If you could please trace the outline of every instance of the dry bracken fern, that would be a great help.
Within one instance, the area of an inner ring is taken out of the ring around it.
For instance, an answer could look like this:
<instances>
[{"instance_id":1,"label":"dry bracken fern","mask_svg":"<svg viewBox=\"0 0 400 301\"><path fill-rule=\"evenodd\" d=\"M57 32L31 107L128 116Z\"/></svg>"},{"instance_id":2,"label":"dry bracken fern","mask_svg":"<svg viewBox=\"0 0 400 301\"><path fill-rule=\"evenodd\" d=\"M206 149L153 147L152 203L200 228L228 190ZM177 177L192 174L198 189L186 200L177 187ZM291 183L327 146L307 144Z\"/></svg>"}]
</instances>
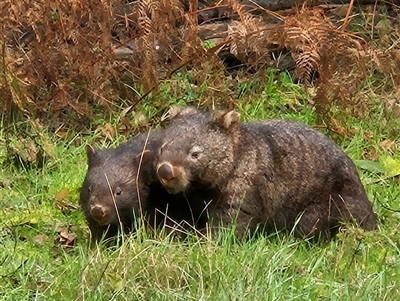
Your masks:
<instances>
[{"instance_id":1,"label":"dry bracken fern","mask_svg":"<svg viewBox=\"0 0 400 301\"><path fill-rule=\"evenodd\" d=\"M239 0L204 1L172 0L145 0L141 1L111 0L37 0L4 0L0 2L2 31L6 44L2 56L8 77L2 79L2 86L9 86L8 98L18 106L29 107L28 112L59 112L60 119L68 108L75 112L76 118L91 117L91 104L95 103L112 110L121 108L121 99L136 104L162 80L169 80L171 74L180 68L186 68L190 71L192 82L198 84L206 80L209 85L218 85L218 89L211 89L207 96L213 98L213 91L228 91L222 80L226 71L220 58L234 58L253 71L262 67L276 65L276 57L283 53L293 58L287 65L293 64L297 80L308 85L316 85L317 91L315 102L322 114L333 100L338 99L349 101L367 74L367 61L373 62L376 69L391 73L395 81L399 82L397 74L399 58L395 47L389 50L372 51L362 39L338 29L320 8L293 10L293 14L284 16L277 13L268 13L260 9L256 15L250 12L260 7L245 5ZM210 43L205 43L201 32L208 26L210 30L218 28ZM199 12L199 7L206 8L212 18L207 19L204 9ZM200 26L199 19L207 25Z\"/></svg>"}]
</instances>

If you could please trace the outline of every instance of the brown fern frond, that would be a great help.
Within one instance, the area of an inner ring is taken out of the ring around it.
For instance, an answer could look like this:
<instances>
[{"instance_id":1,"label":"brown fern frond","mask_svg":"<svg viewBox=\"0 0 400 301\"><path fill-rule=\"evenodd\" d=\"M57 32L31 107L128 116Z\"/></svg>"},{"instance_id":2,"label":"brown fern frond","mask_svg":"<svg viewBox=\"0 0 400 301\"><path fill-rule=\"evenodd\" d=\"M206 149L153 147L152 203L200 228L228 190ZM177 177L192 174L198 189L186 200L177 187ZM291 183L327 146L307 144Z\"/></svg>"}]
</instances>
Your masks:
<instances>
[{"instance_id":1,"label":"brown fern frond","mask_svg":"<svg viewBox=\"0 0 400 301\"><path fill-rule=\"evenodd\" d=\"M252 27L252 24L251 24L254 19L254 15L249 14L245 6L241 4L236 0L227 0L227 4L231 6L232 11L238 15L239 16L239 20L247 27Z\"/></svg>"},{"instance_id":2,"label":"brown fern frond","mask_svg":"<svg viewBox=\"0 0 400 301\"><path fill-rule=\"evenodd\" d=\"M285 25L282 30L277 31L275 36L277 41L290 51L296 65L294 75L297 80L308 85L316 84L316 95L314 100L319 120L325 116L328 112L332 101L339 100L349 102L352 98L352 94L361 83L366 74L366 60L365 43L358 37L339 30L324 14L320 9L308 9L303 7L296 15L284 18Z\"/></svg>"},{"instance_id":3,"label":"brown fern frond","mask_svg":"<svg viewBox=\"0 0 400 301\"><path fill-rule=\"evenodd\" d=\"M202 41L198 35L198 31L197 16L190 13L185 15L185 25L183 31L184 32L183 37L184 46L182 50L182 60L185 61L192 60L190 61L195 62L197 57L199 59L204 57L206 53L206 50L203 45ZM189 9L190 12L193 12L197 10L197 1L192 1L194 2L190 2Z\"/></svg>"},{"instance_id":4,"label":"brown fern frond","mask_svg":"<svg viewBox=\"0 0 400 301\"><path fill-rule=\"evenodd\" d=\"M139 26L144 35L149 35L152 31L152 27L151 14L148 13L149 3L150 1L150 3L153 1L149 0L145 0L147 1L140 1L137 8L138 10L138 16Z\"/></svg>"},{"instance_id":5,"label":"brown fern frond","mask_svg":"<svg viewBox=\"0 0 400 301\"><path fill-rule=\"evenodd\" d=\"M286 18L284 30L283 29L284 46L291 51L292 56L296 63L295 75L300 82L310 83L312 79L312 75L316 72L320 72L322 60L326 60L323 57L324 48L329 48L333 46L332 39L330 35L330 31L336 28L327 20L323 16L316 14L312 11L302 9L297 16Z\"/></svg>"},{"instance_id":6,"label":"brown fern frond","mask_svg":"<svg viewBox=\"0 0 400 301\"><path fill-rule=\"evenodd\" d=\"M238 46L237 41L242 35L239 30L235 30L235 29L232 25L228 25L227 30L227 40L232 42L229 43L230 49L230 53L234 55L234 56L238 56Z\"/></svg>"},{"instance_id":7,"label":"brown fern frond","mask_svg":"<svg viewBox=\"0 0 400 301\"><path fill-rule=\"evenodd\" d=\"M296 64L296 67L294 76L299 79L306 84L310 85L315 76L315 73L318 69L320 61L320 56L318 52L314 49L307 49L306 51L300 52L297 54L292 54Z\"/></svg>"},{"instance_id":8,"label":"brown fern frond","mask_svg":"<svg viewBox=\"0 0 400 301\"><path fill-rule=\"evenodd\" d=\"M234 20L229 23L227 30L227 41L229 41L229 51L238 59L250 67L265 65L269 65L272 59L268 50L270 34L269 30L265 30L266 24L264 20L260 17L252 14L248 12L248 7L247 7L236 0L229 0L222 3L229 5L233 13L238 16L238 20Z\"/></svg>"}]
</instances>

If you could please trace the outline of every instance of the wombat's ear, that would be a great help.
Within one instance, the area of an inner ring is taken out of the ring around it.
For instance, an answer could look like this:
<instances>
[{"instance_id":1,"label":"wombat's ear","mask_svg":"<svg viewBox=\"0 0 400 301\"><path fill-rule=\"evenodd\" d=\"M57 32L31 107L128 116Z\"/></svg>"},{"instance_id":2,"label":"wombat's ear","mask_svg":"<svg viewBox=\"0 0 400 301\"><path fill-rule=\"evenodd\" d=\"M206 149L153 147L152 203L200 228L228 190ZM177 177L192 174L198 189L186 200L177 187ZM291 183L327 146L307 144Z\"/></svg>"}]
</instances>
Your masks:
<instances>
[{"instance_id":1,"label":"wombat's ear","mask_svg":"<svg viewBox=\"0 0 400 301\"><path fill-rule=\"evenodd\" d=\"M166 115L162 117L162 121L165 120L169 120L174 118L178 116L183 116L198 113L199 111L195 107L189 106L171 106Z\"/></svg>"},{"instance_id":2,"label":"wombat's ear","mask_svg":"<svg viewBox=\"0 0 400 301\"><path fill-rule=\"evenodd\" d=\"M95 156L96 154L94 147L88 144L86 147L86 151L87 157L89 160Z\"/></svg>"},{"instance_id":3,"label":"wombat's ear","mask_svg":"<svg viewBox=\"0 0 400 301\"><path fill-rule=\"evenodd\" d=\"M89 145L87 145L86 148L86 152L89 165L93 166L94 165L97 163L98 163L99 155L97 151L96 153L96 149L93 146Z\"/></svg>"},{"instance_id":4,"label":"wombat's ear","mask_svg":"<svg viewBox=\"0 0 400 301\"><path fill-rule=\"evenodd\" d=\"M141 153L140 153L135 157L135 161L140 162L143 164L149 161L150 161L153 156L152 152L150 150L146 150Z\"/></svg>"},{"instance_id":5,"label":"wombat's ear","mask_svg":"<svg viewBox=\"0 0 400 301\"><path fill-rule=\"evenodd\" d=\"M213 114L213 120L220 126L224 128L228 129L239 124L240 122L240 114L233 110L228 112L224 111L215 111Z\"/></svg>"}]
</instances>

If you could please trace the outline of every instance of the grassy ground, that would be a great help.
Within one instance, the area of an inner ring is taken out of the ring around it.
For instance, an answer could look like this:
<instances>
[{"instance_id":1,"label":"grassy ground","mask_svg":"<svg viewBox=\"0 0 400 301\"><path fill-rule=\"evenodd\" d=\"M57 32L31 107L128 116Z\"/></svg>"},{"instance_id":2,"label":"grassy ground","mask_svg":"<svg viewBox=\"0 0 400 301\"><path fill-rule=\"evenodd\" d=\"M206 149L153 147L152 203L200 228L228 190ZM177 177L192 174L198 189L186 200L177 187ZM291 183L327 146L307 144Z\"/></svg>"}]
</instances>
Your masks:
<instances>
[{"instance_id":1,"label":"grassy ground","mask_svg":"<svg viewBox=\"0 0 400 301\"><path fill-rule=\"evenodd\" d=\"M400 154L396 147L384 147L392 143L399 146L400 123L396 118L386 114L382 104L384 98L371 93L367 95L372 108L363 118L344 117L339 113L347 130L344 136L327 131L358 164L362 180L380 218L378 231L365 233L359 229L350 227L331 242L323 245L314 245L285 236L258 237L246 242L236 242L228 232L212 239L200 239L192 236L183 242L162 233L151 235L142 230L136 238L125 238L120 248L90 250L87 246L88 230L78 204L78 191L86 171L85 143L93 141L93 137L78 135L73 138L55 140L55 157L47 162L42 169L18 167L5 163L4 133L0 131L0 209L0 300L7 300L342 300L400 300L400 228L398 222L400 214L386 208L399 209L400 187L396 175L400 167ZM237 86L237 108L241 111L243 121L267 118L281 118L297 120L314 126L316 115L305 93L284 75L277 82L268 77L262 85L244 81ZM149 117L155 112L145 102L141 108ZM64 239L74 242L74 246L65 249L59 242ZM188 98L201 96L192 91L185 94Z\"/></svg>"}]
</instances>

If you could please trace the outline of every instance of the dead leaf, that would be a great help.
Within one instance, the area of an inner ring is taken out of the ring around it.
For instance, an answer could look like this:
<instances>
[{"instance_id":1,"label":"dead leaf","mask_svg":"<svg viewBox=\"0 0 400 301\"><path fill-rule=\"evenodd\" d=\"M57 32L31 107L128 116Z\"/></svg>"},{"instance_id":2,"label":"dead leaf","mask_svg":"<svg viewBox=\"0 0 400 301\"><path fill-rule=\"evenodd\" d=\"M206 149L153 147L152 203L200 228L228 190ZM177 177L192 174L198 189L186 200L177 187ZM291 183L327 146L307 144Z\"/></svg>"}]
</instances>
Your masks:
<instances>
[{"instance_id":1,"label":"dead leaf","mask_svg":"<svg viewBox=\"0 0 400 301\"><path fill-rule=\"evenodd\" d=\"M336 133L343 137L345 136L346 132L346 128L342 126L337 126L331 129L331 130Z\"/></svg>"},{"instance_id":2,"label":"dead leaf","mask_svg":"<svg viewBox=\"0 0 400 301\"><path fill-rule=\"evenodd\" d=\"M400 104L395 104L395 105L392 110L394 117L399 118L400 118Z\"/></svg>"},{"instance_id":3,"label":"dead leaf","mask_svg":"<svg viewBox=\"0 0 400 301\"><path fill-rule=\"evenodd\" d=\"M66 200L60 200L62 201L57 201L55 206L58 211L59 209L62 213L67 214L78 209L78 206Z\"/></svg>"},{"instance_id":4,"label":"dead leaf","mask_svg":"<svg viewBox=\"0 0 400 301\"><path fill-rule=\"evenodd\" d=\"M69 139L71 139L72 135L73 134L69 131L60 129L58 129L55 131L55 135L60 138Z\"/></svg>"},{"instance_id":5,"label":"dead leaf","mask_svg":"<svg viewBox=\"0 0 400 301\"><path fill-rule=\"evenodd\" d=\"M96 131L96 132L99 131L108 139L112 141L115 137L115 131L113 127L110 123L105 123L107 124L97 126Z\"/></svg>"},{"instance_id":6,"label":"dead leaf","mask_svg":"<svg viewBox=\"0 0 400 301\"><path fill-rule=\"evenodd\" d=\"M79 207L70 201L70 191L67 189L62 189L62 190L58 192L55 196L55 202L56 200L55 207L56 209L61 211L63 213L69 213L75 210Z\"/></svg>"},{"instance_id":7,"label":"dead leaf","mask_svg":"<svg viewBox=\"0 0 400 301\"><path fill-rule=\"evenodd\" d=\"M120 121L119 125L118 126L118 132L121 133L125 133L131 130L132 129L132 125L129 120L129 119L123 116Z\"/></svg>"},{"instance_id":8,"label":"dead leaf","mask_svg":"<svg viewBox=\"0 0 400 301\"><path fill-rule=\"evenodd\" d=\"M364 149L362 153L362 158L366 160L377 161L379 160L379 155L375 149L373 148L369 149Z\"/></svg>"},{"instance_id":9,"label":"dead leaf","mask_svg":"<svg viewBox=\"0 0 400 301\"><path fill-rule=\"evenodd\" d=\"M128 106L128 107L123 110L122 109L121 116L121 117L125 117L128 112L132 109L132 106Z\"/></svg>"},{"instance_id":10,"label":"dead leaf","mask_svg":"<svg viewBox=\"0 0 400 301\"><path fill-rule=\"evenodd\" d=\"M77 236L76 233L69 231L71 230L67 227L62 227L58 226L58 231L57 229L58 235L59 236L55 239L55 243L58 244L60 244L63 248L67 249L71 249L75 244Z\"/></svg>"},{"instance_id":11,"label":"dead leaf","mask_svg":"<svg viewBox=\"0 0 400 301\"><path fill-rule=\"evenodd\" d=\"M28 138L23 138L18 140L10 142L10 147L17 156L19 156L24 163L35 163L36 161L37 156L38 152L36 148L35 143L32 139Z\"/></svg>"},{"instance_id":12,"label":"dead leaf","mask_svg":"<svg viewBox=\"0 0 400 301\"><path fill-rule=\"evenodd\" d=\"M56 201L62 201L66 199L67 199L67 198L70 193L71 192L67 189L62 189L62 190L56 193L55 197Z\"/></svg>"},{"instance_id":13,"label":"dead leaf","mask_svg":"<svg viewBox=\"0 0 400 301\"><path fill-rule=\"evenodd\" d=\"M397 148L397 146L395 142L389 139L385 139L379 143L379 147L380 149L390 153L394 154Z\"/></svg>"},{"instance_id":14,"label":"dead leaf","mask_svg":"<svg viewBox=\"0 0 400 301\"><path fill-rule=\"evenodd\" d=\"M11 188L11 180L10 180L6 178L2 178L1 180L0 178L0 187L5 188Z\"/></svg>"},{"instance_id":15,"label":"dead leaf","mask_svg":"<svg viewBox=\"0 0 400 301\"><path fill-rule=\"evenodd\" d=\"M26 283L26 287L31 290L38 290L39 288L41 289L45 289L51 284L50 282L42 281L34 282L30 281Z\"/></svg>"},{"instance_id":16,"label":"dead leaf","mask_svg":"<svg viewBox=\"0 0 400 301\"><path fill-rule=\"evenodd\" d=\"M373 140L374 138L374 133L372 131L368 130L366 130L365 132L364 130L363 137L364 139L369 140Z\"/></svg>"},{"instance_id":17,"label":"dead leaf","mask_svg":"<svg viewBox=\"0 0 400 301\"><path fill-rule=\"evenodd\" d=\"M383 101L385 110L385 113L391 117L392 113L394 117L399 118L400 118L400 108L399 95L397 94L394 95L390 97L386 97Z\"/></svg>"},{"instance_id":18,"label":"dead leaf","mask_svg":"<svg viewBox=\"0 0 400 301\"><path fill-rule=\"evenodd\" d=\"M343 137L345 136L347 131L345 127L341 126L336 119L332 118L331 119L330 130Z\"/></svg>"},{"instance_id":19,"label":"dead leaf","mask_svg":"<svg viewBox=\"0 0 400 301\"><path fill-rule=\"evenodd\" d=\"M149 123L147 117L142 113L144 112L139 111L138 112L134 112L133 117L134 122L135 120L135 125L138 127L144 127L148 126Z\"/></svg>"},{"instance_id":20,"label":"dead leaf","mask_svg":"<svg viewBox=\"0 0 400 301\"><path fill-rule=\"evenodd\" d=\"M43 244L43 242L48 240L49 237L48 236L44 234L39 234L41 235L37 235L33 238L33 242L37 245L39 246Z\"/></svg>"}]
</instances>

